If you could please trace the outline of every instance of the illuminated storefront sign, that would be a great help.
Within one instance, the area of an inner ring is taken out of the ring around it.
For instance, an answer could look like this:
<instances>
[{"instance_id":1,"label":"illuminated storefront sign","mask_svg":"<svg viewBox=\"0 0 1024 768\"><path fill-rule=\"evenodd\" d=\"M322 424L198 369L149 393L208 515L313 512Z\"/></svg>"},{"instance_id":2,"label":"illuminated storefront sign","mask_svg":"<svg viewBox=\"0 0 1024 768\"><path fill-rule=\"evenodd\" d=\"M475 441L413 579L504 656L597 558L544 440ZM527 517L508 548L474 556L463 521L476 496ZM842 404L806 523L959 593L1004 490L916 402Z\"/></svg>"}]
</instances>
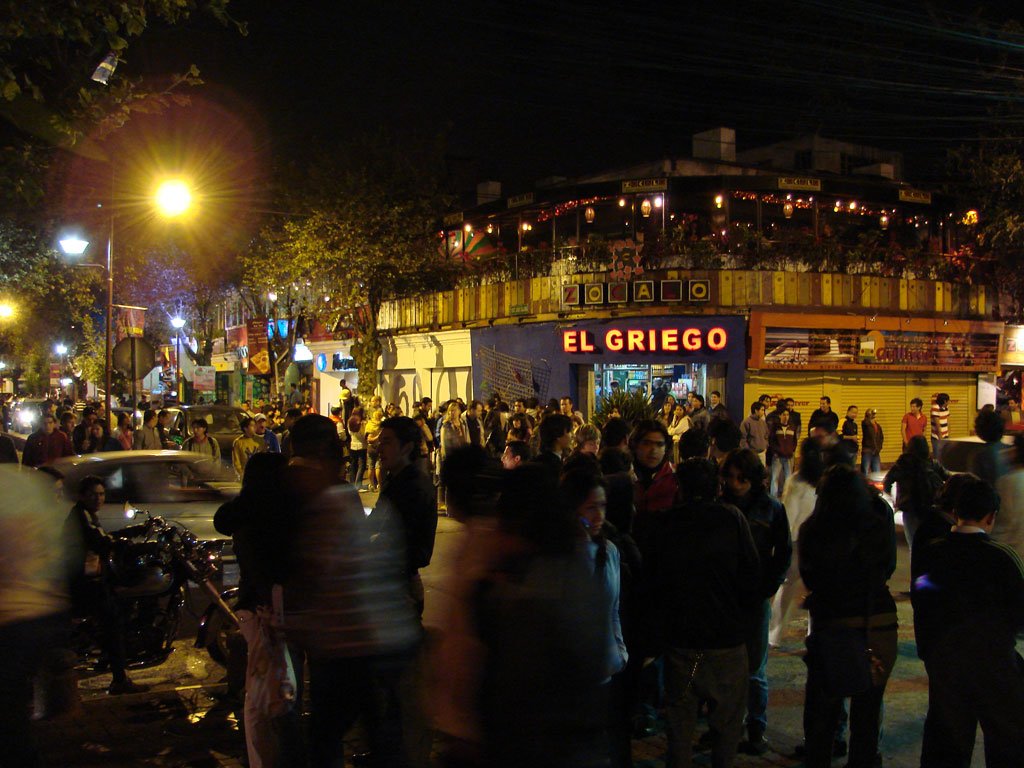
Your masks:
<instances>
[{"instance_id":1,"label":"illuminated storefront sign","mask_svg":"<svg viewBox=\"0 0 1024 768\"><path fill-rule=\"evenodd\" d=\"M698 352L706 349L715 352L725 349L728 343L728 333L724 328L715 327L705 330L698 328L623 328L611 327L599 332L590 330L568 329L562 330L562 350L571 354L603 352L651 353L672 352Z\"/></svg>"}]
</instances>

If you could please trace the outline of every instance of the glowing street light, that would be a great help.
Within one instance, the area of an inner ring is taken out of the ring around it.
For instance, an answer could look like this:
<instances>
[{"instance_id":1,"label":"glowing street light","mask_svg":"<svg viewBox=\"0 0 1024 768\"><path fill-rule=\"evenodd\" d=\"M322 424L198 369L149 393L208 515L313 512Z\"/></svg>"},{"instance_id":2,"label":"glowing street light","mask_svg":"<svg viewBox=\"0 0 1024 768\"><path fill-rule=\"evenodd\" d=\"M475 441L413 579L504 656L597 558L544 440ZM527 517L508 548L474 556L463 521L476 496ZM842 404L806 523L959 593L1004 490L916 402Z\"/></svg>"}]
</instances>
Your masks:
<instances>
[{"instance_id":1,"label":"glowing street light","mask_svg":"<svg viewBox=\"0 0 1024 768\"><path fill-rule=\"evenodd\" d=\"M13 305L7 302L0 302L0 319L4 320L9 319L15 315L15 309Z\"/></svg>"},{"instance_id":2,"label":"glowing street light","mask_svg":"<svg viewBox=\"0 0 1024 768\"><path fill-rule=\"evenodd\" d=\"M188 185L180 179L173 179L162 182L158 187L155 196L155 202L158 209L164 216L173 218L182 215L191 207L192 195Z\"/></svg>"},{"instance_id":3,"label":"glowing street light","mask_svg":"<svg viewBox=\"0 0 1024 768\"><path fill-rule=\"evenodd\" d=\"M89 245L89 241L83 239L74 234L58 241L62 251L68 255L78 256L83 254Z\"/></svg>"},{"instance_id":4,"label":"glowing street light","mask_svg":"<svg viewBox=\"0 0 1024 768\"><path fill-rule=\"evenodd\" d=\"M62 356L68 354L68 347L62 343L58 343L55 347L55 351L57 355L61 355Z\"/></svg>"},{"instance_id":5,"label":"glowing street light","mask_svg":"<svg viewBox=\"0 0 1024 768\"><path fill-rule=\"evenodd\" d=\"M99 264L81 265L105 268L107 280L105 329L105 410L106 418L110 418L111 411L112 379L112 315L114 306L113 299L113 261L115 222L115 214L112 210L110 215L105 267ZM191 206L192 196L187 184L180 179L172 179L163 182L157 188L153 202L158 211L166 217L176 217L186 212ZM89 246L89 242L77 236L69 236L59 241L60 248L67 256L81 256ZM4 317L0 306L0 318Z\"/></svg>"}]
</instances>

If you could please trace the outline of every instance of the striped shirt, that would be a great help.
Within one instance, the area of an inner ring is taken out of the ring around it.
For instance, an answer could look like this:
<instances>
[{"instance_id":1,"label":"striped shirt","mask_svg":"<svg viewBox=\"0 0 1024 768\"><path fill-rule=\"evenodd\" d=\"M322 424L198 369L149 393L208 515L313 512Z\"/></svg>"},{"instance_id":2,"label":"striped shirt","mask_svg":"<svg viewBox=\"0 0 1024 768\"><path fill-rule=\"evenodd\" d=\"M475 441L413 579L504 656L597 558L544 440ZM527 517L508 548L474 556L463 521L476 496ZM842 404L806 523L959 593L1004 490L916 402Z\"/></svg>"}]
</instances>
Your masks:
<instances>
[{"instance_id":1,"label":"striped shirt","mask_svg":"<svg viewBox=\"0 0 1024 768\"><path fill-rule=\"evenodd\" d=\"M948 421L949 415L948 405L944 407L940 407L937 403L933 403L931 409L931 436L936 439L947 439L949 435Z\"/></svg>"}]
</instances>

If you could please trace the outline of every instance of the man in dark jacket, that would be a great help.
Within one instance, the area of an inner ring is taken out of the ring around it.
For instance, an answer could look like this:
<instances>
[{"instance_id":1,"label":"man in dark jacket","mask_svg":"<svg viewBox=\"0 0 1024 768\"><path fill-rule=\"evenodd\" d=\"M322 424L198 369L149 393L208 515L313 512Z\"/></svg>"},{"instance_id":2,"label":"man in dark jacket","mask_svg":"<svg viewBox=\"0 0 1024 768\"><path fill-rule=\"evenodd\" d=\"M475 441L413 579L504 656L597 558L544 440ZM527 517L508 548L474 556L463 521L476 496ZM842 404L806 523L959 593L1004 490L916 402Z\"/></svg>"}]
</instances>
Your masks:
<instances>
[{"instance_id":1,"label":"man in dark jacket","mask_svg":"<svg viewBox=\"0 0 1024 768\"><path fill-rule=\"evenodd\" d=\"M716 463L706 459L692 458L679 465L679 481L687 490L687 501L665 518L645 560L645 594L650 596L652 629L665 645L669 765L690 765L692 736L701 699L714 700L709 723L714 734L712 764L730 765L740 740L748 685L748 660L745 645L749 607L760 602L761 582L759 559L746 518L735 507L717 502L718 478Z\"/></svg>"},{"instance_id":2,"label":"man in dark jacket","mask_svg":"<svg viewBox=\"0 0 1024 768\"><path fill-rule=\"evenodd\" d=\"M421 618L424 606L424 592L419 570L430 564L434 546L438 517L435 488L423 465L419 451L423 435L415 421L407 417L393 417L382 422L379 446L381 464L386 474L380 497L371 514L371 521L378 532L377 536L403 548L411 597Z\"/></svg>"},{"instance_id":3,"label":"man in dark jacket","mask_svg":"<svg viewBox=\"0 0 1024 768\"><path fill-rule=\"evenodd\" d=\"M768 494L766 487L766 471L758 456L748 449L737 449L727 455L721 469L724 486L723 500L737 506L748 521L760 560L760 582L757 600L747 613L746 638L750 672L747 723L748 741L743 745L744 752L761 755L767 751L768 744L764 736L767 722L768 681L766 675L770 613L770 600L784 580L792 558L792 543L787 514L782 503Z\"/></svg>"},{"instance_id":4,"label":"man in dark jacket","mask_svg":"<svg viewBox=\"0 0 1024 768\"><path fill-rule=\"evenodd\" d=\"M963 485L955 503L953 529L943 538L924 544L914 552L914 564L919 573L911 586L918 654L924 660L929 679L929 706L924 728L921 765L970 766L978 722L984 734L986 765L1024 766L1024 661L1015 649L1016 636L1024 627L1024 567L1013 549L993 541L989 535L995 523L1000 499L989 484L973 476Z\"/></svg>"},{"instance_id":5,"label":"man in dark jacket","mask_svg":"<svg viewBox=\"0 0 1024 768\"><path fill-rule=\"evenodd\" d=\"M562 469L563 457L569 446L572 435L572 422L568 417L559 413L546 416L539 425L539 449L537 454L530 462L539 464L547 468L556 484Z\"/></svg>"},{"instance_id":6,"label":"man in dark jacket","mask_svg":"<svg viewBox=\"0 0 1024 768\"><path fill-rule=\"evenodd\" d=\"M831 401L829 396L821 396L819 403L819 408L812 413L809 422L809 427L808 434L813 437L815 428L825 435L830 435L835 433L839 425L839 417L831 408Z\"/></svg>"},{"instance_id":7,"label":"man in dark jacket","mask_svg":"<svg viewBox=\"0 0 1024 768\"><path fill-rule=\"evenodd\" d=\"M132 682L126 672L125 630L122 612L115 597L104 560L114 552L117 541L102 528L98 518L98 512L105 502L105 483L100 477L90 475L83 478L79 484L77 502L72 508L65 523L65 536L76 565L70 584L73 604L96 616L101 628L101 643L112 673L112 681L108 689L109 694L139 693L149 688ZM144 526L134 526L121 531L137 530L141 533Z\"/></svg>"},{"instance_id":8,"label":"man in dark jacket","mask_svg":"<svg viewBox=\"0 0 1024 768\"><path fill-rule=\"evenodd\" d=\"M73 455L71 443L65 434L56 428L57 423L55 417L47 412L43 417L42 426L28 437L22 456L22 465L30 467L36 467L50 463L60 457Z\"/></svg>"}]
</instances>

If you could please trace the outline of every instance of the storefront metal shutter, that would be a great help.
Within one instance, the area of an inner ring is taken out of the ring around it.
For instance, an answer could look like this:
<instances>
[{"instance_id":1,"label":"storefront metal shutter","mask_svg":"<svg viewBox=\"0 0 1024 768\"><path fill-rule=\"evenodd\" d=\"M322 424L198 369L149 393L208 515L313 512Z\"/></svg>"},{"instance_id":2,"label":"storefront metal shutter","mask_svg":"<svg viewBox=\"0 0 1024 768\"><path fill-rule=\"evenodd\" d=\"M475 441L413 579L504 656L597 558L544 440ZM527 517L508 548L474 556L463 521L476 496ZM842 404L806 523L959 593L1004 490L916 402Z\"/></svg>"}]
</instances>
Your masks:
<instances>
[{"instance_id":1,"label":"storefront metal shutter","mask_svg":"<svg viewBox=\"0 0 1024 768\"><path fill-rule=\"evenodd\" d=\"M908 394L908 374L896 372L867 375L852 373L835 382L834 389L840 395L833 395L833 407L843 420L849 405L858 405L859 413L857 419L859 430L866 410L870 407L877 409L877 419L883 431L883 448L880 458L883 466L894 463L902 451L901 428L902 417L909 409L909 400L916 394Z\"/></svg>"},{"instance_id":2,"label":"storefront metal shutter","mask_svg":"<svg viewBox=\"0 0 1024 768\"><path fill-rule=\"evenodd\" d=\"M977 374L961 373L941 373L931 374L896 372L873 373L805 371L773 371L757 374L748 374L745 384L745 400L744 413L748 412L749 404L765 393L771 394L774 400L780 397L793 397L796 402L795 409L802 414L804 436L810 414L817 408L820 397L826 395L831 398L833 407L842 421L850 404L859 407L858 426L867 407L875 407L885 436L881 460L884 466L895 462L902 450L901 425L903 415L908 412L910 398L919 397L924 403L924 412L928 414L933 396L943 391L951 396L950 428L952 437L962 437L972 434L976 412Z\"/></svg>"},{"instance_id":3,"label":"storefront metal shutter","mask_svg":"<svg viewBox=\"0 0 1024 768\"><path fill-rule=\"evenodd\" d=\"M820 371L772 371L747 375L744 389L745 399L743 411L745 417L749 412L749 406L763 394L771 394L773 405L778 398L791 397L795 401L794 410L801 414L803 435L801 437L806 435L808 421L811 414L818 406L822 394L829 394L835 400L835 396L825 391L824 377Z\"/></svg>"}]
</instances>

